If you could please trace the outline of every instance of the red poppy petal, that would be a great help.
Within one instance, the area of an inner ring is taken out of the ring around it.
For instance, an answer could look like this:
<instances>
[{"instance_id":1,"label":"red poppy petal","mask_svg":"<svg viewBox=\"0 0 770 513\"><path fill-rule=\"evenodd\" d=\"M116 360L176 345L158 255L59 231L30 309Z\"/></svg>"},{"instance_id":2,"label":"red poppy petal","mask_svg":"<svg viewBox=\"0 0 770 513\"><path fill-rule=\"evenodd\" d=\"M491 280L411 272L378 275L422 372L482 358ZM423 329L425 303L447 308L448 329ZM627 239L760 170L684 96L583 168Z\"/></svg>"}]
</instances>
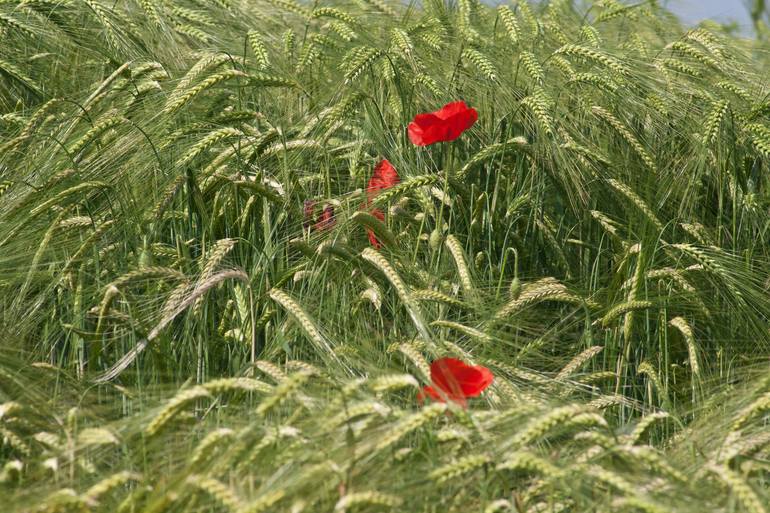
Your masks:
<instances>
[{"instance_id":1,"label":"red poppy petal","mask_svg":"<svg viewBox=\"0 0 770 513\"><path fill-rule=\"evenodd\" d=\"M367 207L377 194L379 190L387 189L399 183L400 179L397 171L387 159L384 159L379 162L375 168L372 176L368 182L366 190L367 196Z\"/></svg>"},{"instance_id":2,"label":"red poppy petal","mask_svg":"<svg viewBox=\"0 0 770 513\"><path fill-rule=\"evenodd\" d=\"M415 116L413 120L408 126L408 134L412 143L419 146L425 146L440 141L445 128L442 120L432 113L422 113Z\"/></svg>"},{"instance_id":3,"label":"red poppy petal","mask_svg":"<svg viewBox=\"0 0 770 513\"><path fill-rule=\"evenodd\" d=\"M468 365L460 360L453 358L442 358L433 362L431 366L431 379L434 385L444 392L452 399L477 396L493 382L493 374L486 367Z\"/></svg>"},{"instance_id":4,"label":"red poppy petal","mask_svg":"<svg viewBox=\"0 0 770 513\"><path fill-rule=\"evenodd\" d=\"M382 179L376 177L372 177L369 181L367 185L366 191L367 197L367 204L370 203L379 192L381 190L386 188L385 184Z\"/></svg>"},{"instance_id":5,"label":"red poppy petal","mask_svg":"<svg viewBox=\"0 0 770 513\"><path fill-rule=\"evenodd\" d=\"M468 108L464 101L455 101L447 104L439 110L434 113L439 119L446 120L456 115L468 110Z\"/></svg>"},{"instance_id":6,"label":"red poppy petal","mask_svg":"<svg viewBox=\"0 0 770 513\"><path fill-rule=\"evenodd\" d=\"M422 398L429 397L434 400L441 402L444 402L442 395L431 386L423 386L420 392L420 395Z\"/></svg>"},{"instance_id":7,"label":"red poppy petal","mask_svg":"<svg viewBox=\"0 0 770 513\"><path fill-rule=\"evenodd\" d=\"M376 237L374 233L371 229L367 229L367 233L369 240L370 244L376 249L381 249L382 245Z\"/></svg>"},{"instance_id":8,"label":"red poppy petal","mask_svg":"<svg viewBox=\"0 0 770 513\"><path fill-rule=\"evenodd\" d=\"M417 114L408 127L408 134L412 143L419 146L424 146L444 141L452 141L456 139L476 122L478 118L478 114L476 110L467 106L464 101L450 102L436 112Z\"/></svg>"},{"instance_id":9,"label":"red poppy petal","mask_svg":"<svg viewBox=\"0 0 770 513\"><path fill-rule=\"evenodd\" d=\"M493 381L493 376L490 370L482 366L470 366L457 377L458 381L465 397L478 397Z\"/></svg>"},{"instance_id":10,"label":"red poppy petal","mask_svg":"<svg viewBox=\"0 0 770 513\"><path fill-rule=\"evenodd\" d=\"M334 207L331 205L327 205L322 212L320 216L318 221L313 225L314 229L321 231L327 230L332 228L336 224L336 220L334 214Z\"/></svg>"},{"instance_id":11,"label":"red poppy petal","mask_svg":"<svg viewBox=\"0 0 770 513\"><path fill-rule=\"evenodd\" d=\"M425 146L448 140L448 125L443 123L441 124L433 125L426 127L420 129L419 135L413 138L410 133L410 140L416 145L421 146Z\"/></svg>"},{"instance_id":12,"label":"red poppy petal","mask_svg":"<svg viewBox=\"0 0 770 513\"><path fill-rule=\"evenodd\" d=\"M379 249L382 247L382 243L379 241L374 233L371 229L367 229L367 233L370 243L375 249ZM375 208L376 209L372 209L370 213L379 220L384 222L385 218L383 211Z\"/></svg>"},{"instance_id":13,"label":"red poppy petal","mask_svg":"<svg viewBox=\"0 0 770 513\"><path fill-rule=\"evenodd\" d=\"M413 119L412 123L418 126L423 130L435 125L441 125L443 120L437 116L437 113L418 113Z\"/></svg>"},{"instance_id":14,"label":"red poppy petal","mask_svg":"<svg viewBox=\"0 0 770 513\"><path fill-rule=\"evenodd\" d=\"M463 128L463 130L467 130L475 124L478 119L478 113L475 108L470 108L457 116L460 117L461 125Z\"/></svg>"},{"instance_id":15,"label":"red poppy petal","mask_svg":"<svg viewBox=\"0 0 770 513\"><path fill-rule=\"evenodd\" d=\"M372 179L378 179L386 187L391 187L397 184L400 179L397 171L387 159L383 159L375 168Z\"/></svg>"},{"instance_id":16,"label":"red poppy petal","mask_svg":"<svg viewBox=\"0 0 770 513\"><path fill-rule=\"evenodd\" d=\"M368 238L371 244L375 249L379 249L382 247L382 243L379 241L374 233L371 229L367 229ZM383 211L379 209L372 209L370 213L379 220L384 222L385 218Z\"/></svg>"},{"instance_id":17,"label":"red poppy petal","mask_svg":"<svg viewBox=\"0 0 770 513\"><path fill-rule=\"evenodd\" d=\"M408 125L408 135L410 140L414 145L419 146L424 146L430 144L425 141L422 128L418 125L413 122Z\"/></svg>"},{"instance_id":18,"label":"red poppy petal","mask_svg":"<svg viewBox=\"0 0 770 513\"><path fill-rule=\"evenodd\" d=\"M448 134L449 140L457 139L463 132L475 124L478 118L478 112L474 109L467 109L467 110L457 114L448 119L447 123L449 127Z\"/></svg>"},{"instance_id":19,"label":"red poppy petal","mask_svg":"<svg viewBox=\"0 0 770 513\"><path fill-rule=\"evenodd\" d=\"M367 184L367 190L378 190L384 188L384 183L381 178L374 176L369 179L369 180Z\"/></svg>"},{"instance_id":20,"label":"red poppy petal","mask_svg":"<svg viewBox=\"0 0 770 513\"><path fill-rule=\"evenodd\" d=\"M478 384L480 388L479 390L479 394L493 383L494 379L494 375L492 374L491 370L483 366L477 366L476 368L480 371L481 375L481 380Z\"/></svg>"},{"instance_id":21,"label":"red poppy petal","mask_svg":"<svg viewBox=\"0 0 770 513\"><path fill-rule=\"evenodd\" d=\"M448 399L463 408L467 408L467 401L462 397L448 397L443 391L439 391L430 386L425 386L418 392L417 399L418 402L421 406L427 397L438 402L444 403Z\"/></svg>"},{"instance_id":22,"label":"red poppy petal","mask_svg":"<svg viewBox=\"0 0 770 513\"><path fill-rule=\"evenodd\" d=\"M460 360L453 358L440 358L431 363L431 382L448 395L460 395L461 391L456 375L459 374L466 365Z\"/></svg>"},{"instance_id":23,"label":"red poppy petal","mask_svg":"<svg viewBox=\"0 0 770 513\"><path fill-rule=\"evenodd\" d=\"M367 197L366 206L368 207L379 192L381 190L387 189L399 183L400 179L397 171L387 159L383 159L375 167L373 174L367 185L366 193ZM382 245L372 230L367 229L367 234L371 245L377 249L381 249ZM370 212L373 216L384 222L385 218L384 213L379 209L374 209Z\"/></svg>"}]
</instances>

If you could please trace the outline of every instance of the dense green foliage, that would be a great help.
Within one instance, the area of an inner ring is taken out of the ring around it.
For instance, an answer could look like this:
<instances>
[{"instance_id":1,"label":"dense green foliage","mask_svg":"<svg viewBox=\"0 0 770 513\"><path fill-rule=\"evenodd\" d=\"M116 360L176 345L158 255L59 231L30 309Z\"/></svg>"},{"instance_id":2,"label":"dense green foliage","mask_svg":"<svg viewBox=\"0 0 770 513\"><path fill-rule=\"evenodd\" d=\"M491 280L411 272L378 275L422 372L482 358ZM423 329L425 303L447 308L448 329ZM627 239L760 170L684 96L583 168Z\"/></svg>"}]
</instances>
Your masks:
<instances>
[{"instance_id":1,"label":"dense green foliage","mask_svg":"<svg viewBox=\"0 0 770 513\"><path fill-rule=\"evenodd\" d=\"M590 511L769 512L770 312L769 208L770 112L767 48L711 26L687 30L652 0L628 6L614 0L583 3L554 0L537 9L521 1L490 8L473 0L427 0L420 6L374 0L298 3L293 0L124 0L0 0L0 493L3 511L242 511L586 512ZM495 373L495 383L466 409L415 400L431 360L447 354L485 365ZM479 122L458 140L422 148L410 145L405 128L414 115L462 98L479 111ZM384 224L362 210L366 182L382 157L393 163L403 182L375 199L386 212ZM303 229L305 200L335 207L336 225L325 231ZM367 227L385 244L379 252L368 246Z\"/></svg>"}]
</instances>

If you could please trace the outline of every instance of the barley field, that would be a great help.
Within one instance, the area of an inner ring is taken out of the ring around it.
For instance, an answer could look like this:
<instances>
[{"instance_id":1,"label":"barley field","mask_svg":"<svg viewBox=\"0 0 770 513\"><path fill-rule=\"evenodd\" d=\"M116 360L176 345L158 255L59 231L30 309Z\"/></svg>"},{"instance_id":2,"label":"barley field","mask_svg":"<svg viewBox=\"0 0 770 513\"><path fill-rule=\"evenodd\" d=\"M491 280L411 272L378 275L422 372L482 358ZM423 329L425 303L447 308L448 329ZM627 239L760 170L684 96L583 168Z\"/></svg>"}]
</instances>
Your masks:
<instances>
[{"instance_id":1,"label":"barley field","mask_svg":"<svg viewBox=\"0 0 770 513\"><path fill-rule=\"evenodd\" d=\"M493 6L474 0L430 0L408 3L386 0L0 0L0 511L7 512L427 513L770 512L770 44L767 37L741 37L714 22L686 28L657 1L511 1Z\"/></svg>"}]
</instances>

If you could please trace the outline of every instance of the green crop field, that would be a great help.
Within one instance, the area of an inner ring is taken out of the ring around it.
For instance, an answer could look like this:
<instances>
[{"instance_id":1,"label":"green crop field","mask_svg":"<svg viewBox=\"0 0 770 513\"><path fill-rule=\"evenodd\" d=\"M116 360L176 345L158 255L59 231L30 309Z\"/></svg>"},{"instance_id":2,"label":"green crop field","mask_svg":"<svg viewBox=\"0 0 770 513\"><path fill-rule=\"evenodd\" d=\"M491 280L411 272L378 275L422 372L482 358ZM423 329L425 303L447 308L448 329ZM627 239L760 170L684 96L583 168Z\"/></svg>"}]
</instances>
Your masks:
<instances>
[{"instance_id":1,"label":"green crop field","mask_svg":"<svg viewBox=\"0 0 770 513\"><path fill-rule=\"evenodd\" d=\"M493 6L474 0L428 0L412 3L383 0L0 0L0 512L404 513L770 512L770 42L756 4L757 36L741 37L714 22L687 28L654 0L514 2Z\"/></svg>"}]
</instances>

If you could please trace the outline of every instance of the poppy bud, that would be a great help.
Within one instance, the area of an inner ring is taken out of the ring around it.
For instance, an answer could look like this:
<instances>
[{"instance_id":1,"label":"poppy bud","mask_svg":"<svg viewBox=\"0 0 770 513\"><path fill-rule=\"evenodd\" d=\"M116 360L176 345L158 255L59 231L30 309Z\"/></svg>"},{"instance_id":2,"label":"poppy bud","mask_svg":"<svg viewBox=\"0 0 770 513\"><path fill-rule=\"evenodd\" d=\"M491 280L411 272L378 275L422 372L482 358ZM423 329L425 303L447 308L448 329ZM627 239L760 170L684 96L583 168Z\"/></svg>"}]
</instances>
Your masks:
<instances>
[{"instance_id":1,"label":"poppy bud","mask_svg":"<svg viewBox=\"0 0 770 513\"><path fill-rule=\"evenodd\" d=\"M476 254L474 262L477 269L478 268L482 268L486 260L486 256L484 252L480 251Z\"/></svg>"},{"instance_id":2,"label":"poppy bud","mask_svg":"<svg viewBox=\"0 0 770 513\"><path fill-rule=\"evenodd\" d=\"M438 250L441 245L442 241L442 236L438 229L434 229L431 233L429 239L429 243L430 247L434 250Z\"/></svg>"},{"instance_id":3,"label":"poppy bud","mask_svg":"<svg viewBox=\"0 0 770 513\"><path fill-rule=\"evenodd\" d=\"M511 299L518 299L521 291L521 283L518 277L515 277L511 283L510 287L509 292Z\"/></svg>"}]
</instances>

